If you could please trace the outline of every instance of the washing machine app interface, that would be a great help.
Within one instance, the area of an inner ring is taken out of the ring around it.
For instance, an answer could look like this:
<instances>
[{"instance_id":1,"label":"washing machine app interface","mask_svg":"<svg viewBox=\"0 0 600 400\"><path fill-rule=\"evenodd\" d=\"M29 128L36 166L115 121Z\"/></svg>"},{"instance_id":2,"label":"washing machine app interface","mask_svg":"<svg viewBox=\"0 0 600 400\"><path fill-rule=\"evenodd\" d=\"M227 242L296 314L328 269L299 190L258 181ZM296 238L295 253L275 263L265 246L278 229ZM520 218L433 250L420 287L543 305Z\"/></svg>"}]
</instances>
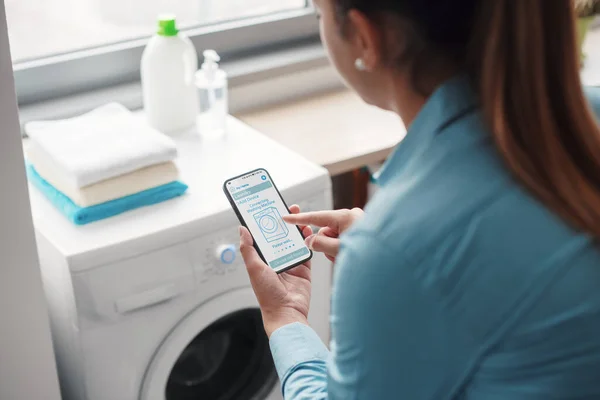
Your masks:
<instances>
[{"instance_id":1,"label":"washing machine app interface","mask_svg":"<svg viewBox=\"0 0 600 400\"><path fill-rule=\"evenodd\" d=\"M289 213L268 174L264 171L256 171L227 183L227 188L240 213L269 266L276 270L282 270L308 258L311 253L306 246L303 238L296 226L287 224L283 221L282 216Z\"/></svg>"}]
</instances>

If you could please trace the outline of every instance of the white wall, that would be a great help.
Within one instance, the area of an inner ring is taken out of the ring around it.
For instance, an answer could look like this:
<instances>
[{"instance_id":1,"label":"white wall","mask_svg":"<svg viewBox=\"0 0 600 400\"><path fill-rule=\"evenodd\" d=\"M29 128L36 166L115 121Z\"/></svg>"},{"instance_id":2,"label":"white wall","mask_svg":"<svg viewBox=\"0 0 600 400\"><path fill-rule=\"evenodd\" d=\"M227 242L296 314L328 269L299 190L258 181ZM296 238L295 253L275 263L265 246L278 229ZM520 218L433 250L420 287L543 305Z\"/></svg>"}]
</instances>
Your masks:
<instances>
[{"instance_id":1,"label":"white wall","mask_svg":"<svg viewBox=\"0 0 600 400\"><path fill-rule=\"evenodd\" d=\"M4 0L0 0L0 400L56 400L60 398L46 304L43 293L35 243L24 165L12 71L12 65L9 49L4 4Z\"/></svg>"}]
</instances>

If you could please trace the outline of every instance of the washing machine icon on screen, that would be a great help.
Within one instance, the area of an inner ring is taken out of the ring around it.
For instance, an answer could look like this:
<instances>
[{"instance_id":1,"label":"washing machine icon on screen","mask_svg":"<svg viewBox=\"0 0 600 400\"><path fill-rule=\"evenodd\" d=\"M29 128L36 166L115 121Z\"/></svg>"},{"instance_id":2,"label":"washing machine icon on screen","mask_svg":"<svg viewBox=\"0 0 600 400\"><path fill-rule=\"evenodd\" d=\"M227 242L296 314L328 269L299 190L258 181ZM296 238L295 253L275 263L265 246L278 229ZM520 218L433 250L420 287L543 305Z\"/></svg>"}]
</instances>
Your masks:
<instances>
[{"instance_id":1,"label":"washing machine icon on screen","mask_svg":"<svg viewBox=\"0 0 600 400\"><path fill-rule=\"evenodd\" d=\"M273 242L279 240L288 236L289 230L282 218L279 212L276 208L272 207L261 211L253 215L264 237L267 242Z\"/></svg>"}]
</instances>

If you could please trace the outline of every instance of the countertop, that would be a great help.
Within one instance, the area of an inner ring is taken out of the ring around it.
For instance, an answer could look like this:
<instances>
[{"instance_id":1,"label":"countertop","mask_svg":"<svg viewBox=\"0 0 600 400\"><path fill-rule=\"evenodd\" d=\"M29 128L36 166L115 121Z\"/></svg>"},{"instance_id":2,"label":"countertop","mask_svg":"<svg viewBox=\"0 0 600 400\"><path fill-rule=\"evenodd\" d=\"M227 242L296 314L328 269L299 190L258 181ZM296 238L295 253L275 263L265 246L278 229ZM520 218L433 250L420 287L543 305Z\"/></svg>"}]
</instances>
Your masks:
<instances>
[{"instance_id":1,"label":"countertop","mask_svg":"<svg viewBox=\"0 0 600 400\"><path fill-rule=\"evenodd\" d=\"M265 110L239 115L239 118L259 131L317 164L324 166L332 176L338 175L385 159L406 134L406 130L398 115L365 104L357 95L347 89L294 102Z\"/></svg>"}]
</instances>

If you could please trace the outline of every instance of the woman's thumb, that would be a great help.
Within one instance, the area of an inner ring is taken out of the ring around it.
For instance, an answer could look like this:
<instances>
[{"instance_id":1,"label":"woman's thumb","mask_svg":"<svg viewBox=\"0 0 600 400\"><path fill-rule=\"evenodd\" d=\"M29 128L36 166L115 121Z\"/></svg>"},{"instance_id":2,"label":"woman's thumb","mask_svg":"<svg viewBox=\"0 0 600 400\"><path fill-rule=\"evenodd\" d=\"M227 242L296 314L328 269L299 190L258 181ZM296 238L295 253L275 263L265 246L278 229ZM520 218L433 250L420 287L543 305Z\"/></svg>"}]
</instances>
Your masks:
<instances>
[{"instance_id":1,"label":"woman's thumb","mask_svg":"<svg viewBox=\"0 0 600 400\"><path fill-rule=\"evenodd\" d=\"M263 270L266 266L258 254L256 250L253 245L253 240L251 235L249 231L244 227L240 227L240 252L245 263L249 274L251 279Z\"/></svg>"}]
</instances>

